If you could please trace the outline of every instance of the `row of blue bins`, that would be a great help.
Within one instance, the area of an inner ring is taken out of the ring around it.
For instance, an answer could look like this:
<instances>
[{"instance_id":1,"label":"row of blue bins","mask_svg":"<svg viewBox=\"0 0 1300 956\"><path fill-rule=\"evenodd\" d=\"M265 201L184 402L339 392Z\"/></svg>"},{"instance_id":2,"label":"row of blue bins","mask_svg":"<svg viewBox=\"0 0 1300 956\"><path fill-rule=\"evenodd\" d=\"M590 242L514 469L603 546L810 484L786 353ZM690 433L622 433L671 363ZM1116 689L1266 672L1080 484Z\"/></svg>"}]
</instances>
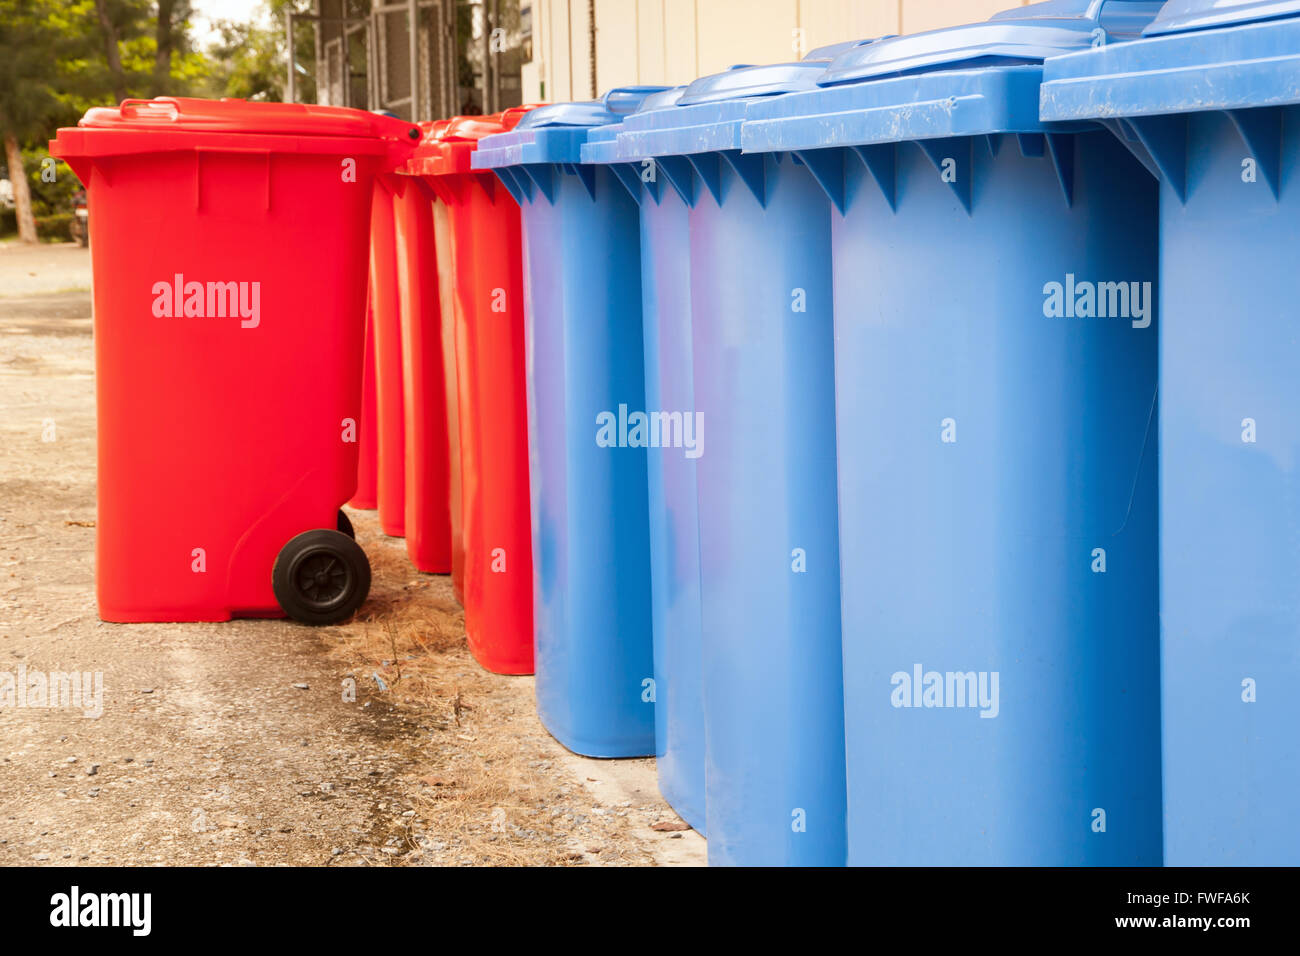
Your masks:
<instances>
[{"instance_id":1,"label":"row of blue bins","mask_svg":"<svg viewBox=\"0 0 1300 956\"><path fill-rule=\"evenodd\" d=\"M1300 777L1300 627L1300 421L1296 420L1298 212L1300 0L1050 0L959 28L824 47L798 63L737 67L678 88L636 87L531 111L512 132L482 139L473 165L494 171L520 204L524 221L539 714L554 736L576 752L608 757L656 753L664 798L708 839L710 863L772 865L1250 865L1300 863L1300 831L1288 799Z\"/></svg>"}]
</instances>

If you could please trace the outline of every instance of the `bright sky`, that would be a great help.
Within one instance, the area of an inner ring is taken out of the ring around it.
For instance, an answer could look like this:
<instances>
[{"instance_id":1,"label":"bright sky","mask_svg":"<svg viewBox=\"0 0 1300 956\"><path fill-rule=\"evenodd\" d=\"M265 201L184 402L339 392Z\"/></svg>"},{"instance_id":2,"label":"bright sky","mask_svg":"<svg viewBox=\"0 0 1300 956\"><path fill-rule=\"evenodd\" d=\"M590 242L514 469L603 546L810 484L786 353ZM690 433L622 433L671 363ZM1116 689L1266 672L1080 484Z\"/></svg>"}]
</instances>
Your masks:
<instances>
[{"instance_id":1,"label":"bright sky","mask_svg":"<svg viewBox=\"0 0 1300 956\"><path fill-rule=\"evenodd\" d=\"M244 22L256 20L265 23L268 18L268 13L261 0L194 0L193 7L195 11L192 20L194 41L199 48L203 48L218 37L211 24L213 20L223 19Z\"/></svg>"}]
</instances>

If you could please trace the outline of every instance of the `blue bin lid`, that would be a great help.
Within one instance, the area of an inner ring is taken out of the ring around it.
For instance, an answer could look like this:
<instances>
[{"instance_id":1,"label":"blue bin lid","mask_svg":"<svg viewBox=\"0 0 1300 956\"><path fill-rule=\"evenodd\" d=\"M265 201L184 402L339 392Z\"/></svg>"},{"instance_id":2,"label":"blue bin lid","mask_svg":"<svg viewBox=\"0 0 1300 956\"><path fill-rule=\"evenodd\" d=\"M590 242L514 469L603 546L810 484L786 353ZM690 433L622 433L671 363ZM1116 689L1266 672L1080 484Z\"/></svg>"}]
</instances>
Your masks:
<instances>
[{"instance_id":1,"label":"blue bin lid","mask_svg":"<svg viewBox=\"0 0 1300 956\"><path fill-rule=\"evenodd\" d=\"M1170 185L1178 199L1185 199L1187 184L1187 125L1182 114L1213 111L1227 114L1275 195L1281 190L1281 162L1284 121L1281 108L1300 103L1300 0L1170 0L1142 39L1055 58L1045 63L1039 115L1053 121L1093 120L1107 126L1156 175Z\"/></svg>"},{"instance_id":2,"label":"blue bin lid","mask_svg":"<svg viewBox=\"0 0 1300 956\"><path fill-rule=\"evenodd\" d=\"M823 60L805 60L791 63L734 67L726 71L699 78L688 85L679 100L678 107L756 96L766 96L813 88L827 61Z\"/></svg>"},{"instance_id":3,"label":"blue bin lid","mask_svg":"<svg viewBox=\"0 0 1300 956\"><path fill-rule=\"evenodd\" d=\"M666 106L675 105L686 87L682 85L674 87L650 86L621 87L609 90L601 101L608 111L618 116L625 116L631 113L662 108Z\"/></svg>"},{"instance_id":4,"label":"blue bin lid","mask_svg":"<svg viewBox=\"0 0 1300 956\"><path fill-rule=\"evenodd\" d=\"M625 120L630 115L669 108L676 105L686 89L685 85L665 89L655 87L653 92L628 95L628 90L638 90L642 88L618 88L608 91L603 100L608 110ZM580 154L582 163L609 164L624 162L617 153L617 139L626 126L622 121L590 129L585 143L581 147Z\"/></svg>"},{"instance_id":5,"label":"blue bin lid","mask_svg":"<svg viewBox=\"0 0 1300 956\"><path fill-rule=\"evenodd\" d=\"M743 128L742 145L745 152L794 151L1002 133L1035 133L1049 131L1038 116L1038 91L1044 59L1069 52L1090 49L1111 39L1135 39L1160 9L1159 0L1052 0L999 13L988 21L907 36L886 38L844 51L827 67L816 90L750 103Z\"/></svg>"},{"instance_id":6,"label":"blue bin lid","mask_svg":"<svg viewBox=\"0 0 1300 956\"><path fill-rule=\"evenodd\" d=\"M802 58L806 61L815 61L819 60L830 61L844 53L858 46L869 43L876 42L875 39L856 39L822 46L814 49Z\"/></svg>"},{"instance_id":7,"label":"blue bin lid","mask_svg":"<svg viewBox=\"0 0 1300 956\"><path fill-rule=\"evenodd\" d=\"M1144 31L1145 37L1234 25L1261 20L1292 16L1300 12L1300 0L1168 0L1156 18Z\"/></svg>"},{"instance_id":8,"label":"blue bin lid","mask_svg":"<svg viewBox=\"0 0 1300 956\"><path fill-rule=\"evenodd\" d=\"M1147 29L1145 38L1052 59L1045 64L1039 114L1046 120L1095 119L1112 124L1117 119L1205 111L1235 111L1300 103L1300 0L1171 0Z\"/></svg>"},{"instance_id":9,"label":"blue bin lid","mask_svg":"<svg viewBox=\"0 0 1300 956\"><path fill-rule=\"evenodd\" d=\"M681 97L686 91L686 84L660 91L643 98L635 112L646 112L678 105Z\"/></svg>"},{"instance_id":10,"label":"blue bin lid","mask_svg":"<svg viewBox=\"0 0 1300 956\"><path fill-rule=\"evenodd\" d=\"M573 164L582 162L581 149L591 130L621 122L623 115L610 107L632 110L647 97L668 89L661 86L622 87L611 91L601 100L566 102L539 107L527 113L512 131L482 138L472 158L474 169L494 169L527 164Z\"/></svg>"},{"instance_id":11,"label":"blue bin lid","mask_svg":"<svg viewBox=\"0 0 1300 956\"><path fill-rule=\"evenodd\" d=\"M617 117L604 107L603 101L576 101L545 105L531 111L521 120L516 129L555 127L591 127L617 121Z\"/></svg>"},{"instance_id":12,"label":"blue bin lid","mask_svg":"<svg viewBox=\"0 0 1300 956\"><path fill-rule=\"evenodd\" d=\"M740 149L741 124L744 118L746 103L757 98L775 97L795 91L815 89L817 80L827 65L826 59L813 59L811 54L802 61L758 66L737 66L725 71L700 78L687 85L677 98L675 107L640 111L627 117L617 140L618 158L623 161L637 161L652 157L698 154Z\"/></svg>"},{"instance_id":13,"label":"blue bin lid","mask_svg":"<svg viewBox=\"0 0 1300 956\"><path fill-rule=\"evenodd\" d=\"M1136 38L1162 7L1159 0L1050 0L997 13L987 21L886 39L845 51L830 64L819 84L826 86L887 76L940 69L951 70L985 66L1041 63L1044 59L1074 50L1087 49L1109 38Z\"/></svg>"}]
</instances>

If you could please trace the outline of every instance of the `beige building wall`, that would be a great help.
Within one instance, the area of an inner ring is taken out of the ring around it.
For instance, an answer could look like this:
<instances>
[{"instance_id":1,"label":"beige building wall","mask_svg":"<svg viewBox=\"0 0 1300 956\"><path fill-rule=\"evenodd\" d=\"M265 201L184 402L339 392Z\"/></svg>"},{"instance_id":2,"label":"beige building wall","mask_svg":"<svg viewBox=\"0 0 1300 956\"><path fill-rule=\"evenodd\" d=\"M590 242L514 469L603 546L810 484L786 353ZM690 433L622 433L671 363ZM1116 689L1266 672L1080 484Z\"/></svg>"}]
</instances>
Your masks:
<instances>
[{"instance_id":1,"label":"beige building wall","mask_svg":"<svg viewBox=\"0 0 1300 956\"><path fill-rule=\"evenodd\" d=\"M579 100L597 97L611 87L639 84L679 84L744 63L770 63L794 60L817 47L846 40L929 30L988 18L991 14L1017 5L1017 0L532 0L533 60L523 68L524 102ZM596 60L593 85L592 49Z\"/></svg>"}]
</instances>

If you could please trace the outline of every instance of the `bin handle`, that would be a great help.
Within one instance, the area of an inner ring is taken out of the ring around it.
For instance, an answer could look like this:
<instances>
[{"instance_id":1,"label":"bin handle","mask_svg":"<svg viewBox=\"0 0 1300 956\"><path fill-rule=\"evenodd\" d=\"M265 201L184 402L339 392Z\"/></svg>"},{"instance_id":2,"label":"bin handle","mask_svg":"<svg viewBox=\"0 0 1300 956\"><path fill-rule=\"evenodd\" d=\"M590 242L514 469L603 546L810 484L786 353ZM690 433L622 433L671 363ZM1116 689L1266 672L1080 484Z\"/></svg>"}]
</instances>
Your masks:
<instances>
[{"instance_id":1,"label":"bin handle","mask_svg":"<svg viewBox=\"0 0 1300 956\"><path fill-rule=\"evenodd\" d=\"M543 104L531 103L509 108L501 112L503 126L510 128L517 124L520 118L532 110Z\"/></svg>"},{"instance_id":2,"label":"bin handle","mask_svg":"<svg viewBox=\"0 0 1300 956\"><path fill-rule=\"evenodd\" d=\"M635 112L647 96L671 88L664 86L628 86L615 88L608 91L602 99L602 104L607 111L616 115L627 115Z\"/></svg>"},{"instance_id":3,"label":"bin handle","mask_svg":"<svg viewBox=\"0 0 1300 956\"><path fill-rule=\"evenodd\" d=\"M120 114L124 117L150 118L154 119L163 118L174 121L179 118L180 112L178 105L173 100L161 99L127 99L122 101L119 108Z\"/></svg>"}]
</instances>

